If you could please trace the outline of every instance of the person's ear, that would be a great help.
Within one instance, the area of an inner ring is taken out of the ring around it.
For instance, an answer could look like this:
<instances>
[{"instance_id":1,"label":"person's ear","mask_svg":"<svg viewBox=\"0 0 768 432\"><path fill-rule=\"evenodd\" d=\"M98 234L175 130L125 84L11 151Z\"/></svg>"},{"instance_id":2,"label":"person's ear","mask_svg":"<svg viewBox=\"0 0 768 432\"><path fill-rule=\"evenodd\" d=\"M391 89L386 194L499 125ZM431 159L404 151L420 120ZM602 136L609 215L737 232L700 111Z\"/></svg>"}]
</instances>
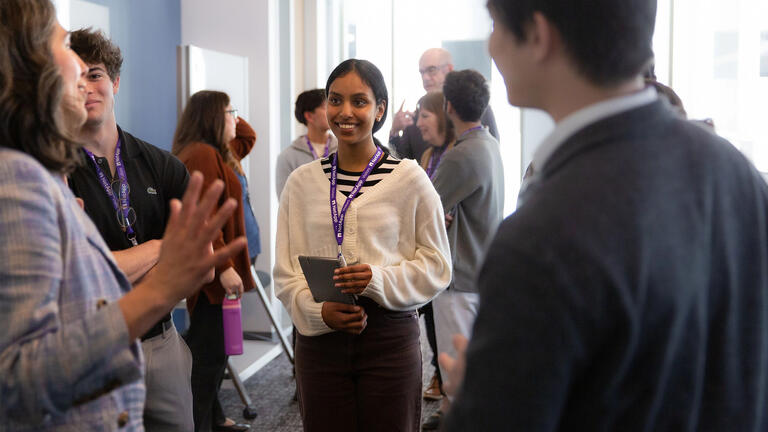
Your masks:
<instances>
[{"instance_id":1,"label":"person's ear","mask_svg":"<svg viewBox=\"0 0 768 432\"><path fill-rule=\"evenodd\" d=\"M119 90L120 80L120 76L118 75L114 81L113 84L113 94L115 95L117 94Z\"/></svg>"},{"instance_id":2,"label":"person's ear","mask_svg":"<svg viewBox=\"0 0 768 432\"><path fill-rule=\"evenodd\" d=\"M535 60L540 62L551 56L555 51L559 43L559 33L555 26L540 12L534 12L530 23L527 29L527 41L532 49Z\"/></svg>"},{"instance_id":3,"label":"person's ear","mask_svg":"<svg viewBox=\"0 0 768 432\"><path fill-rule=\"evenodd\" d=\"M445 111L448 116L452 115L456 112L455 111L450 101L446 100L445 103Z\"/></svg>"},{"instance_id":4,"label":"person's ear","mask_svg":"<svg viewBox=\"0 0 768 432\"><path fill-rule=\"evenodd\" d=\"M304 111L303 115L305 120L306 124L307 125L311 124L313 121L314 112L310 111Z\"/></svg>"},{"instance_id":5,"label":"person's ear","mask_svg":"<svg viewBox=\"0 0 768 432\"><path fill-rule=\"evenodd\" d=\"M376 121L380 121L384 114L386 110L386 101L382 100L377 105Z\"/></svg>"},{"instance_id":6,"label":"person's ear","mask_svg":"<svg viewBox=\"0 0 768 432\"><path fill-rule=\"evenodd\" d=\"M447 73L454 71L454 65L451 63L446 64L447 70L446 74Z\"/></svg>"}]
</instances>

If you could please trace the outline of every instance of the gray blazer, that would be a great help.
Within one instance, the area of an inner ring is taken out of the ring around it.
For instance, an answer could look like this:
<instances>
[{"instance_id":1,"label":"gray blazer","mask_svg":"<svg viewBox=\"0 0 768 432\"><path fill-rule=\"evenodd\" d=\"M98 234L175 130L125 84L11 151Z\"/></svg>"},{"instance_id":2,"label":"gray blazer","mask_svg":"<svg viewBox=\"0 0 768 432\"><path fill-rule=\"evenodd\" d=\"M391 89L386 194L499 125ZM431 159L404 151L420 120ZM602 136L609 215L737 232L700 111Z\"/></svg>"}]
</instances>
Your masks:
<instances>
[{"instance_id":1,"label":"gray blazer","mask_svg":"<svg viewBox=\"0 0 768 432\"><path fill-rule=\"evenodd\" d=\"M119 269L93 223L77 204L71 192L62 179L53 176L29 155L0 146L0 321L3 327L0 333L0 430L26 431L71 430L111 431L123 426L130 430L143 430L142 416L145 396L141 350L137 341L130 342L126 323L117 301L130 289L130 284Z\"/></svg>"}]
</instances>

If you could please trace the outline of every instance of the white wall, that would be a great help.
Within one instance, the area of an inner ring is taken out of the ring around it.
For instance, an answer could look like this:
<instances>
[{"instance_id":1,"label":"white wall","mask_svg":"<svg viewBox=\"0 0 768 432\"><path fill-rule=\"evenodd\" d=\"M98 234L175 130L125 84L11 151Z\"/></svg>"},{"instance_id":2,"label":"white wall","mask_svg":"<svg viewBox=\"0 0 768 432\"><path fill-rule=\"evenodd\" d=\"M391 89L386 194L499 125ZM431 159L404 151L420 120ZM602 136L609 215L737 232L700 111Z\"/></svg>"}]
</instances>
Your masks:
<instances>
[{"instance_id":1,"label":"white wall","mask_svg":"<svg viewBox=\"0 0 768 432\"><path fill-rule=\"evenodd\" d=\"M206 0L181 0L181 45L193 44L200 47L246 57L249 64L249 122L258 134L258 140L248 160L248 171L251 200L261 231L262 252L257 263L257 269L272 273L277 207L274 179L275 162L280 146L279 76L278 6L277 0L220 0L213 2Z\"/></svg>"}]
</instances>

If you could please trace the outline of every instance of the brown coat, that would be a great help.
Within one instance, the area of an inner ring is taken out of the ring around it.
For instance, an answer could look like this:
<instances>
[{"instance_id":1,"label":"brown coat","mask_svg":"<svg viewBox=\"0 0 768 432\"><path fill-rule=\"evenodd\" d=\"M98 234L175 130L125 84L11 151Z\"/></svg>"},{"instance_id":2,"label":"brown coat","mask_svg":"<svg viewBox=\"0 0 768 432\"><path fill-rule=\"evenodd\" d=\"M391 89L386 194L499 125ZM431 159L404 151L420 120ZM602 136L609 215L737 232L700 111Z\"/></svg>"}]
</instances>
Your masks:
<instances>
[{"instance_id":1,"label":"brown coat","mask_svg":"<svg viewBox=\"0 0 768 432\"><path fill-rule=\"evenodd\" d=\"M257 134L249 124L242 118L238 116L238 122L236 126L236 136L229 144L230 149L235 158L239 161L245 158L251 151L254 146L257 139Z\"/></svg>"},{"instance_id":2,"label":"brown coat","mask_svg":"<svg viewBox=\"0 0 768 432\"><path fill-rule=\"evenodd\" d=\"M210 184L217 179L224 181L225 187L218 205L223 205L228 198L234 198L237 202L237 208L222 228L220 236L213 243L214 250L222 247L238 237L245 236L245 229L242 206L242 192L240 183L234 171L229 167L216 149L212 146L201 142L188 144L177 156L186 166L189 172L199 171L204 175L203 190L207 189ZM213 281L203 286L202 290L206 295L211 304L222 304L225 292L219 280L219 274L232 266L241 278L245 291L250 291L255 285L250 268L250 263L247 248L245 248L221 266L216 268L216 276ZM187 299L188 310L192 311L196 302L199 292Z\"/></svg>"}]
</instances>

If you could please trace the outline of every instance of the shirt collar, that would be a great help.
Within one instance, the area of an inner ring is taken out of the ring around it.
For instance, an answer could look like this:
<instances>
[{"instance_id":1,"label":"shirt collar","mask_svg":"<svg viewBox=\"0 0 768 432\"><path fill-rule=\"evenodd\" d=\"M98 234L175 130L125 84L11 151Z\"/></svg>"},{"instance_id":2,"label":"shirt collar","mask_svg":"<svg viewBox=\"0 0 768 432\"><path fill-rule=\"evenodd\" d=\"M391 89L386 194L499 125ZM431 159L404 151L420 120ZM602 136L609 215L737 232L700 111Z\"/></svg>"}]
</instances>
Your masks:
<instances>
[{"instance_id":1,"label":"shirt collar","mask_svg":"<svg viewBox=\"0 0 768 432\"><path fill-rule=\"evenodd\" d=\"M470 138L472 138L479 134L483 134L483 132L487 132L487 127L481 124L479 128L471 130L471 128L464 132L464 135L458 134L456 136L456 140L454 146Z\"/></svg>"},{"instance_id":2,"label":"shirt collar","mask_svg":"<svg viewBox=\"0 0 768 432\"><path fill-rule=\"evenodd\" d=\"M649 86L643 90L590 105L570 114L557 123L554 130L548 135L535 151L532 162L534 171L538 173L555 151L569 138L582 129L605 118L654 102L658 97L656 90Z\"/></svg>"}]
</instances>

